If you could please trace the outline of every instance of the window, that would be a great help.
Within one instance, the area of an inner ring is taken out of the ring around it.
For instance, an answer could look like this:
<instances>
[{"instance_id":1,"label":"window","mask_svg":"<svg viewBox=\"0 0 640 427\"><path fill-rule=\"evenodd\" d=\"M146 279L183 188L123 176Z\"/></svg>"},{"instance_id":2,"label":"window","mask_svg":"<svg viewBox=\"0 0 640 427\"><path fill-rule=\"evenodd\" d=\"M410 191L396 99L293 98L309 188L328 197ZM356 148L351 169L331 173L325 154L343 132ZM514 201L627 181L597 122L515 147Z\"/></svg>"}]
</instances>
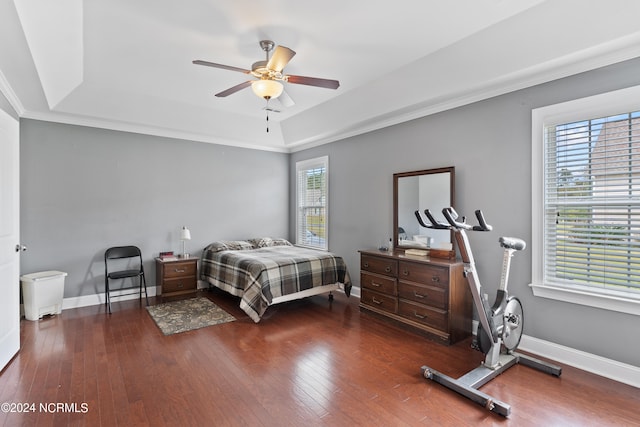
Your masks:
<instances>
[{"instance_id":1,"label":"window","mask_svg":"<svg viewBox=\"0 0 640 427\"><path fill-rule=\"evenodd\" d=\"M535 295L640 315L640 91L638 87L533 110L533 235L532 244L534 255L532 287Z\"/></svg>"},{"instance_id":2,"label":"window","mask_svg":"<svg viewBox=\"0 0 640 427\"><path fill-rule=\"evenodd\" d=\"M296 192L297 196L296 205L297 210L296 217L296 244L321 249L328 249L327 241L328 235L328 157L324 157L296 162Z\"/></svg>"}]
</instances>

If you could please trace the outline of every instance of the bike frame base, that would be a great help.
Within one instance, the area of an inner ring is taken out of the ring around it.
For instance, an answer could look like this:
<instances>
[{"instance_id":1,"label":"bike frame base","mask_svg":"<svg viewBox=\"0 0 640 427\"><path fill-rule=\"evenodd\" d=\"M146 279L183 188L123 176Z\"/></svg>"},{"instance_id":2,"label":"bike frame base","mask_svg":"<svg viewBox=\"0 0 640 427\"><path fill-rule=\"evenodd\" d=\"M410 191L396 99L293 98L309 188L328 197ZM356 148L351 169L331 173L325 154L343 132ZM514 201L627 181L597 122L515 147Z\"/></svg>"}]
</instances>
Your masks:
<instances>
[{"instance_id":1,"label":"bike frame base","mask_svg":"<svg viewBox=\"0 0 640 427\"><path fill-rule=\"evenodd\" d=\"M424 377L432 380L456 392L482 406L500 415L507 417L511 411L511 406L479 390L479 388L518 363L534 368L546 373L557 376L561 376L561 367L518 353L514 352L510 354L506 353L499 356L499 360L495 368L488 367L483 364L457 379L452 378L426 366L421 366L421 371Z\"/></svg>"}]
</instances>

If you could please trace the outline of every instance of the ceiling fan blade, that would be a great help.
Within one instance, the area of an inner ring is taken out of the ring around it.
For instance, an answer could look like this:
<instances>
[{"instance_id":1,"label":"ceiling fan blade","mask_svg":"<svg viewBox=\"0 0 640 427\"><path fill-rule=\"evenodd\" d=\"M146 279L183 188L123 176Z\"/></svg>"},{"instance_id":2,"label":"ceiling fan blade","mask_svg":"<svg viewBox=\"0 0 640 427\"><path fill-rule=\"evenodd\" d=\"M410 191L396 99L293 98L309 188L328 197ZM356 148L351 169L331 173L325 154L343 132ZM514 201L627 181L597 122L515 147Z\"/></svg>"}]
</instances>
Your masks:
<instances>
[{"instance_id":1,"label":"ceiling fan blade","mask_svg":"<svg viewBox=\"0 0 640 427\"><path fill-rule=\"evenodd\" d=\"M300 84L319 87L331 89L337 89L340 85L339 81L335 80L318 78L301 76L293 75L285 76L285 80L290 83L296 84Z\"/></svg>"},{"instance_id":2,"label":"ceiling fan blade","mask_svg":"<svg viewBox=\"0 0 640 427\"><path fill-rule=\"evenodd\" d=\"M282 46L277 46L271 58L267 63L267 67L269 70L273 70L277 72L281 72L288 63L293 57L296 53L296 52L286 47Z\"/></svg>"},{"instance_id":3,"label":"ceiling fan blade","mask_svg":"<svg viewBox=\"0 0 640 427\"><path fill-rule=\"evenodd\" d=\"M236 71L248 74L250 73L250 70L243 69L238 67L231 66L200 60L196 60L192 61L193 64L206 66L223 69L232 71Z\"/></svg>"},{"instance_id":4,"label":"ceiling fan blade","mask_svg":"<svg viewBox=\"0 0 640 427\"><path fill-rule=\"evenodd\" d=\"M295 103L285 90L283 90L283 92L275 99L284 107L291 107L295 105Z\"/></svg>"},{"instance_id":5,"label":"ceiling fan blade","mask_svg":"<svg viewBox=\"0 0 640 427\"><path fill-rule=\"evenodd\" d=\"M219 97L225 97L235 93L251 85L253 81L246 81L221 92L218 93L214 96Z\"/></svg>"}]
</instances>

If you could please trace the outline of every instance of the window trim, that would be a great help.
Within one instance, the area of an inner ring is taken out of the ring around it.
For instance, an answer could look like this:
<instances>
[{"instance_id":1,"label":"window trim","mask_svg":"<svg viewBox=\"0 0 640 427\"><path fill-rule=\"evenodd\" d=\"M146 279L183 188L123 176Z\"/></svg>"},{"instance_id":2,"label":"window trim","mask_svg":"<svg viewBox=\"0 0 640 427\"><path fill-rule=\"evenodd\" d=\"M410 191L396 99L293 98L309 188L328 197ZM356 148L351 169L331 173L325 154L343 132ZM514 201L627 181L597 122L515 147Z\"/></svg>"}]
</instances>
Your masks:
<instances>
[{"instance_id":1,"label":"window trim","mask_svg":"<svg viewBox=\"0 0 640 427\"><path fill-rule=\"evenodd\" d=\"M640 316L640 294L575 285L563 285L552 283L545 283L543 258L544 254L544 155L545 148L544 131L546 126L554 125L591 118L609 116L621 113L640 110L640 85L627 88L538 108L532 110L532 255L532 283L529 285L532 289L534 296L546 298Z\"/></svg>"},{"instance_id":2,"label":"window trim","mask_svg":"<svg viewBox=\"0 0 640 427\"><path fill-rule=\"evenodd\" d=\"M295 183L296 183L295 192L295 238L296 246L306 247L313 249L328 251L329 245L329 156L321 156L319 157L313 158L296 162ZM319 165L319 164L323 165L325 169L325 186L324 190L325 196L325 201L324 205L325 213L325 229L324 246L319 246L301 243L300 234L300 226L299 222L300 218L299 211L299 200L298 175L301 170L308 170L310 166Z\"/></svg>"}]
</instances>

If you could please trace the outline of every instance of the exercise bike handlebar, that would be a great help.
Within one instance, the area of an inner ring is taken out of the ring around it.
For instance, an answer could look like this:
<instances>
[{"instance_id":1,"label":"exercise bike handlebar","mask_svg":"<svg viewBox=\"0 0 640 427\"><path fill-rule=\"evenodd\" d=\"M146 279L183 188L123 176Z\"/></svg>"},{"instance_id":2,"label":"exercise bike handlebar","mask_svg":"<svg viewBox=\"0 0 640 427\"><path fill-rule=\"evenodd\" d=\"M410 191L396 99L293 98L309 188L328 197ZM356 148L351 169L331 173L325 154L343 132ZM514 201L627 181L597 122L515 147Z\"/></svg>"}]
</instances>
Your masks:
<instances>
[{"instance_id":1,"label":"exercise bike handlebar","mask_svg":"<svg viewBox=\"0 0 640 427\"><path fill-rule=\"evenodd\" d=\"M476 209L475 214L478 220L479 225L473 227L474 232L475 231L490 231L492 230L492 226L486 223L484 216L481 210L477 210Z\"/></svg>"},{"instance_id":2,"label":"exercise bike handlebar","mask_svg":"<svg viewBox=\"0 0 640 427\"><path fill-rule=\"evenodd\" d=\"M439 229L451 229L451 225L437 221L433 216L429 210L430 209L425 209L424 212L427 217L429 224L425 223L424 219L417 209L415 212L416 217L420 225L426 228Z\"/></svg>"},{"instance_id":3,"label":"exercise bike handlebar","mask_svg":"<svg viewBox=\"0 0 640 427\"><path fill-rule=\"evenodd\" d=\"M492 226L487 224L483 214L481 210L476 210L475 214L479 224L477 225L471 225L466 223L465 217L462 218L462 221L457 221L459 216L453 207L447 207L449 208L444 208L442 212L448 223L440 222L434 218L429 209L425 209L424 211L429 223L425 222L421 214L418 210L415 211L415 215L420 225L426 228L437 229L461 229L477 231L492 231Z\"/></svg>"},{"instance_id":4,"label":"exercise bike handlebar","mask_svg":"<svg viewBox=\"0 0 640 427\"><path fill-rule=\"evenodd\" d=\"M461 222L456 220L459 218L457 213L453 207L444 208L442 212L452 228L477 231L492 231L492 226L488 225L481 210L476 210L475 214L479 224L477 225L471 225L466 223L466 219L467 218L463 217Z\"/></svg>"}]
</instances>

